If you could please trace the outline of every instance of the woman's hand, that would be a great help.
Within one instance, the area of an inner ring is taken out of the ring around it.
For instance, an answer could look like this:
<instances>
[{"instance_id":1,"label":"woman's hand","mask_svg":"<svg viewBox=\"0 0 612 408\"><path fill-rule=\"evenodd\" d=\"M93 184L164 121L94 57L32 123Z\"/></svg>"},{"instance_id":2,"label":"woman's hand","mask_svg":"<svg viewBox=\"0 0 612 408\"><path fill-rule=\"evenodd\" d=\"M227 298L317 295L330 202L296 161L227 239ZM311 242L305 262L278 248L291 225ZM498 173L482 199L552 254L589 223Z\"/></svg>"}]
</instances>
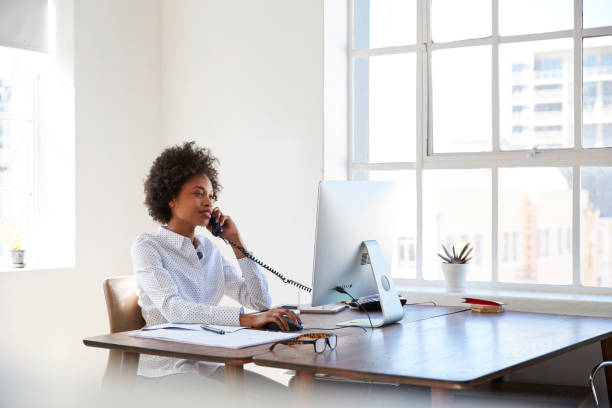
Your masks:
<instances>
[{"instance_id":1,"label":"woman's hand","mask_svg":"<svg viewBox=\"0 0 612 408\"><path fill-rule=\"evenodd\" d=\"M286 315L292 320L294 324L302 323L300 317L290 310L283 308L275 308L259 314L240 314L240 325L256 328L261 328L267 323L272 322L277 324L283 331L287 331L289 327L287 322L283 316Z\"/></svg>"},{"instance_id":2,"label":"woman's hand","mask_svg":"<svg viewBox=\"0 0 612 408\"><path fill-rule=\"evenodd\" d=\"M220 211L219 207L215 207L212 211L212 216L211 220L215 219L219 225L223 226L223 232L220 237L236 242L240 241L239 233L236 225L233 221L230 216L226 216ZM206 228L212 232L212 226L210 220Z\"/></svg>"}]
</instances>

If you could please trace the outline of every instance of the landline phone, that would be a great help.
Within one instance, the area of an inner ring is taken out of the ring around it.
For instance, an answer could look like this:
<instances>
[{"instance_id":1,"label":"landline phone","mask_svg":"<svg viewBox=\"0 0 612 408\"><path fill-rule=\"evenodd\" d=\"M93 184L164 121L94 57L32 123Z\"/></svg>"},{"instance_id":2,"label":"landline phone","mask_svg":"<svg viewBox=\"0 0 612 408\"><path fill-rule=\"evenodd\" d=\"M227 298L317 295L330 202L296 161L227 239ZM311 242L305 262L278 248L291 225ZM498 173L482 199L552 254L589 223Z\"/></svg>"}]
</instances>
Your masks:
<instances>
[{"instance_id":1,"label":"landline phone","mask_svg":"<svg viewBox=\"0 0 612 408\"><path fill-rule=\"evenodd\" d=\"M275 270L262 262L249 253L247 250L240 245L224 238L220 235L223 233L223 227L217 221L214 217L211 217L209 222L211 226L211 231L213 236L221 238L223 241L242 252L246 257L272 273L282 280L283 282L294 286L307 292L311 292L312 289L300 283L290 279L288 279L280 273Z\"/></svg>"}]
</instances>

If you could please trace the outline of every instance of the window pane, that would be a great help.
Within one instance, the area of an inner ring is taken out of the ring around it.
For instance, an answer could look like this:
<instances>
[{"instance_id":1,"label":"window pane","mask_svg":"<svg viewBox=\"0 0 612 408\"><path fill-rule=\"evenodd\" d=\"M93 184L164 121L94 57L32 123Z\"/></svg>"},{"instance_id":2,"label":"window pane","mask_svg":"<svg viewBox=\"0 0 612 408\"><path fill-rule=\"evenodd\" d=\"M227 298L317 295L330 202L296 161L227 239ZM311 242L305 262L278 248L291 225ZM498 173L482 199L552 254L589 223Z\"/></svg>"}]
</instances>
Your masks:
<instances>
[{"instance_id":1,"label":"window pane","mask_svg":"<svg viewBox=\"0 0 612 408\"><path fill-rule=\"evenodd\" d=\"M455 152L491 151L491 48L487 46L478 46L434 51L432 55L433 143L434 153Z\"/></svg>"},{"instance_id":2,"label":"window pane","mask_svg":"<svg viewBox=\"0 0 612 408\"><path fill-rule=\"evenodd\" d=\"M610 134L610 125L612 125L612 36L583 39L583 113L582 144L584 148L607 147L612 147L612 134Z\"/></svg>"},{"instance_id":3,"label":"window pane","mask_svg":"<svg viewBox=\"0 0 612 408\"><path fill-rule=\"evenodd\" d=\"M573 42L570 38L553 40L525 42L499 45L499 57L500 147L504 150L530 149L535 146L539 148L564 148L573 147Z\"/></svg>"},{"instance_id":4,"label":"window pane","mask_svg":"<svg viewBox=\"0 0 612 408\"><path fill-rule=\"evenodd\" d=\"M360 171L355 174L354 179L359 180L382 181L396 181L398 190L395 216L396 224L392 265L392 276L396 278L411 279L416 279L416 185L415 170L401 170L399 171Z\"/></svg>"},{"instance_id":5,"label":"window pane","mask_svg":"<svg viewBox=\"0 0 612 408\"><path fill-rule=\"evenodd\" d=\"M21 232L24 247L28 244L32 207L32 193L33 183L32 172L33 168L32 153L32 124L24 122L0 120L0 223L8 226L11 230L16 229ZM0 255L11 249L9 244L3 236L6 232L5 228L0 228Z\"/></svg>"},{"instance_id":6,"label":"window pane","mask_svg":"<svg viewBox=\"0 0 612 408\"><path fill-rule=\"evenodd\" d=\"M32 115L33 75L31 67L34 66L33 62L37 57L35 53L19 50L15 50L10 48L0 47L0 112L9 112L18 114L30 119Z\"/></svg>"},{"instance_id":7,"label":"window pane","mask_svg":"<svg viewBox=\"0 0 612 408\"><path fill-rule=\"evenodd\" d=\"M610 4L610 0L583 0L583 28L589 28L603 26L612 26L612 8Z\"/></svg>"},{"instance_id":8,"label":"window pane","mask_svg":"<svg viewBox=\"0 0 612 408\"><path fill-rule=\"evenodd\" d=\"M357 162L380 162L415 161L416 139L416 62L415 54L399 54L355 59L354 71L354 156Z\"/></svg>"},{"instance_id":9,"label":"window pane","mask_svg":"<svg viewBox=\"0 0 612 408\"><path fill-rule=\"evenodd\" d=\"M573 0L499 0L499 33L503 36L527 34L545 32L550 32L573 29Z\"/></svg>"},{"instance_id":10,"label":"window pane","mask_svg":"<svg viewBox=\"0 0 612 408\"><path fill-rule=\"evenodd\" d=\"M503 282L512 282L546 284L572 284L572 254L570 241L572 222L572 168L514 168L499 170L499 236L498 240L499 280Z\"/></svg>"},{"instance_id":11,"label":"window pane","mask_svg":"<svg viewBox=\"0 0 612 408\"><path fill-rule=\"evenodd\" d=\"M581 167L581 278L582 284L587 286L612 287L612 182L612 167Z\"/></svg>"},{"instance_id":12,"label":"window pane","mask_svg":"<svg viewBox=\"0 0 612 408\"><path fill-rule=\"evenodd\" d=\"M465 0L461 1L453 0L432 0L432 40L435 42L446 42L466 39L487 37L491 35L491 20L492 16L491 5L491 0Z\"/></svg>"},{"instance_id":13,"label":"window pane","mask_svg":"<svg viewBox=\"0 0 612 408\"><path fill-rule=\"evenodd\" d=\"M383 47L415 44L417 27L416 20L416 0L378 0L374 1L366 0L354 0L354 48L358 49Z\"/></svg>"},{"instance_id":14,"label":"window pane","mask_svg":"<svg viewBox=\"0 0 612 408\"><path fill-rule=\"evenodd\" d=\"M491 169L486 169L468 170L424 170L423 176L423 279L443 279L440 265L442 261L436 254L442 251L442 244L460 249L469 241L474 247L468 281L489 281L491 277L491 214L492 210L491 195Z\"/></svg>"}]
</instances>

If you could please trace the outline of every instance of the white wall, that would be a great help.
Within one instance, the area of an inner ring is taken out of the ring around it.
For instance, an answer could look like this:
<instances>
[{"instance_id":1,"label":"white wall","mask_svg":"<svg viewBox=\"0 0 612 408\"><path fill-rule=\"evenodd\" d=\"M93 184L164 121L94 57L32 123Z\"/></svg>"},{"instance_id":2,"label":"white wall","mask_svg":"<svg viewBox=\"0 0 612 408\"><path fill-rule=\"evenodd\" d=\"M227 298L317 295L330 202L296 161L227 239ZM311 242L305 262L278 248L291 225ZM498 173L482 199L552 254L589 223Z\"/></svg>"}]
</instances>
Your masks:
<instances>
[{"instance_id":1,"label":"white wall","mask_svg":"<svg viewBox=\"0 0 612 408\"><path fill-rule=\"evenodd\" d=\"M235 219L247 246L256 256L282 273L309 286L311 282L317 184L322 177L323 53L323 1L281 0L247 1L161 0L162 139L166 145L190 140L209 147L220 160L220 176L224 188L218 205ZM297 302L297 291L266 272L274 303ZM227 256L233 258L228 246L218 240ZM310 298L303 295L301 300L306 302Z\"/></svg>"},{"instance_id":2,"label":"white wall","mask_svg":"<svg viewBox=\"0 0 612 408\"><path fill-rule=\"evenodd\" d=\"M60 16L61 26L58 30L70 31L74 23L74 70L76 98L76 266L72 269L0 273L0 307L2 311L0 337L2 368L0 372L0 406L85 406L90 403L82 395L98 389L107 356L106 351L88 348L81 343L84 337L107 332L108 326L101 283L104 277L131 273L129 248L137 233L153 228L143 204L142 181L152 160L161 148L159 83L159 2L150 0L79 0L74 2L74 20L68 3L68 13ZM68 57L61 61L67 77L72 78ZM70 41L63 41L61 53L64 57L69 53Z\"/></svg>"}]
</instances>

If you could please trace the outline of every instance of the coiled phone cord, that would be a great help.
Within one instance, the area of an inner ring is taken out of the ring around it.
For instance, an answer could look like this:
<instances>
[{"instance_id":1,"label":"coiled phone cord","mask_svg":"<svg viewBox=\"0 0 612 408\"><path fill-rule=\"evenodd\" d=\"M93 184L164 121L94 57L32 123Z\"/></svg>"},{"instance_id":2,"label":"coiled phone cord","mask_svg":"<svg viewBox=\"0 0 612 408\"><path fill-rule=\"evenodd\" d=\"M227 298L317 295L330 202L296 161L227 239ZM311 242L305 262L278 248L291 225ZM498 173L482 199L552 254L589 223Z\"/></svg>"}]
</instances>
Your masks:
<instances>
[{"instance_id":1,"label":"coiled phone cord","mask_svg":"<svg viewBox=\"0 0 612 408\"><path fill-rule=\"evenodd\" d=\"M300 283L290 279L288 279L280 273L275 270L262 262L249 253L247 250L240 245L224 238L220 237L223 241L242 252L244 256L266 269L275 275L279 278L285 283L292 285L307 292L312 292L312 289Z\"/></svg>"}]
</instances>

